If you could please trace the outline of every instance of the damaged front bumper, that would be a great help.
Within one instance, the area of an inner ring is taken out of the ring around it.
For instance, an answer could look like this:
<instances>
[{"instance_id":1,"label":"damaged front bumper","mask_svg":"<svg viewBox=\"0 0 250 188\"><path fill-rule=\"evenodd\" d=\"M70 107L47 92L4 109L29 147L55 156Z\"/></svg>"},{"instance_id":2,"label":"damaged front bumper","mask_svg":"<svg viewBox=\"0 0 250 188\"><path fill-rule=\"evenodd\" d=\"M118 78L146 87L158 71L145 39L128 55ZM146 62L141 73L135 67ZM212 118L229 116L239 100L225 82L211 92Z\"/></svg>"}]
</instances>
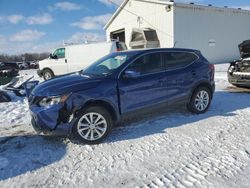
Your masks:
<instances>
[{"instance_id":1,"label":"damaged front bumper","mask_svg":"<svg viewBox=\"0 0 250 188\"><path fill-rule=\"evenodd\" d=\"M250 87L250 77L246 77L245 75L237 74L228 74L228 79L229 83L233 84L234 85L242 86L246 87Z\"/></svg>"},{"instance_id":2,"label":"damaged front bumper","mask_svg":"<svg viewBox=\"0 0 250 188\"><path fill-rule=\"evenodd\" d=\"M36 105L31 105L30 108L31 119L31 123L33 127L36 132L41 133L48 135L50 135L67 136L71 134L71 132L73 124L73 118L71 121L69 118L67 122L62 122L61 119L62 114L63 104L58 104L48 107L40 107Z\"/></svg>"},{"instance_id":3,"label":"damaged front bumper","mask_svg":"<svg viewBox=\"0 0 250 188\"><path fill-rule=\"evenodd\" d=\"M234 85L246 87L250 87L250 74L249 72L245 72L235 71L234 65L230 65L229 69L228 70L228 79L229 83L233 84Z\"/></svg>"}]
</instances>

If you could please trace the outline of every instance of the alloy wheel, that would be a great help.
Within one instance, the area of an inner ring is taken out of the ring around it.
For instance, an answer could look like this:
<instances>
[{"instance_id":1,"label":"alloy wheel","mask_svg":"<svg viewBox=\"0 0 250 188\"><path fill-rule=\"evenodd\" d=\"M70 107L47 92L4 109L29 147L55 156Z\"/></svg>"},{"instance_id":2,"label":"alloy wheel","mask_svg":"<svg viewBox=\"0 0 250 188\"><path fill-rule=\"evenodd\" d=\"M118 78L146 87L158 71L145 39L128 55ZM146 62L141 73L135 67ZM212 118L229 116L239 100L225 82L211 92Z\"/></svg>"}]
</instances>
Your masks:
<instances>
[{"instance_id":1,"label":"alloy wheel","mask_svg":"<svg viewBox=\"0 0 250 188\"><path fill-rule=\"evenodd\" d=\"M195 106L198 111L204 111L208 106L210 101L208 100L210 100L208 92L204 90L202 90L198 92L195 98Z\"/></svg>"},{"instance_id":2,"label":"alloy wheel","mask_svg":"<svg viewBox=\"0 0 250 188\"><path fill-rule=\"evenodd\" d=\"M106 133L107 129L107 122L106 120L101 114L93 112L91 112L83 115L79 120L77 126L77 131L80 136L85 139L90 141L94 141L100 139Z\"/></svg>"}]
</instances>

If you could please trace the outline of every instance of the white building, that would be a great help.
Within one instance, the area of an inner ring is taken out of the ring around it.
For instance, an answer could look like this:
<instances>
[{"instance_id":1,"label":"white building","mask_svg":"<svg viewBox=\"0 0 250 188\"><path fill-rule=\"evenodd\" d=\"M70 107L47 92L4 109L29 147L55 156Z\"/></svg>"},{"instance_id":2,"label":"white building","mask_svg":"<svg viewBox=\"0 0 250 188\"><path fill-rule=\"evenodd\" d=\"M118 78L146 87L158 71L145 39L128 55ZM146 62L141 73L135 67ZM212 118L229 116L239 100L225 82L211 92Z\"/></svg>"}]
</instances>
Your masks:
<instances>
[{"instance_id":1,"label":"white building","mask_svg":"<svg viewBox=\"0 0 250 188\"><path fill-rule=\"evenodd\" d=\"M202 5L178 3L172 2L165 0L124 0L124 1L114 14L105 27L107 38L107 40L118 38L121 41L125 41L129 48L152 47L157 46L169 48L175 47L178 48L188 48L199 49L208 60L214 63L219 63L231 61L240 57L238 48L238 44L245 40L250 39L250 11L225 7L221 8L210 5L206 6Z\"/></svg>"}]
</instances>

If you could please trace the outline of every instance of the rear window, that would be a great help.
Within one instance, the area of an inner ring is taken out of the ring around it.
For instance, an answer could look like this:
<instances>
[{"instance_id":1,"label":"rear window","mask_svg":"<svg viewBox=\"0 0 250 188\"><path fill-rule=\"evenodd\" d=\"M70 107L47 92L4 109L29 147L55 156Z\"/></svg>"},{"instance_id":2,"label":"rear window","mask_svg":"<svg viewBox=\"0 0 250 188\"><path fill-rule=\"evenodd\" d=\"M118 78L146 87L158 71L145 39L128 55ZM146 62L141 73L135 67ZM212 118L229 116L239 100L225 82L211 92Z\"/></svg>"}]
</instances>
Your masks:
<instances>
[{"instance_id":1,"label":"rear window","mask_svg":"<svg viewBox=\"0 0 250 188\"><path fill-rule=\"evenodd\" d=\"M137 41L145 40L143 34L144 33L134 31L132 34L131 41L134 41L132 42Z\"/></svg>"},{"instance_id":2,"label":"rear window","mask_svg":"<svg viewBox=\"0 0 250 188\"><path fill-rule=\"evenodd\" d=\"M193 53L187 52L166 52L164 53L163 54L164 60L166 64L167 69L180 68L184 67L190 64L199 58Z\"/></svg>"},{"instance_id":3,"label":"rear window","mask_svg":"<svg viewBox=\"0 0 250 188\"><path fill-rule=\"evenodd\" d=\"M156 31L155 30L152 30L148 31L144 31L145 36L147 41L158 41L158 37Z\"/></svg>"}]
</instances>

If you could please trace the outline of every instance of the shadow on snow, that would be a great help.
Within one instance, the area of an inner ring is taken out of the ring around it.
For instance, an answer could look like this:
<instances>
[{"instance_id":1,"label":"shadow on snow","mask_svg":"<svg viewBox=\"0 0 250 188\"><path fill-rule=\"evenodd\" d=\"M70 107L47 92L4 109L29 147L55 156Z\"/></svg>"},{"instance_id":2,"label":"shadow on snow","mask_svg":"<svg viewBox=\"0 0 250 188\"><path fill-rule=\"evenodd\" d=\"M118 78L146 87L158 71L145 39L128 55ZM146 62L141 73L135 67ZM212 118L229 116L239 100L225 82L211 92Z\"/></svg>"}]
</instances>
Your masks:
<instances>
[{"instance_id":1,"label":"shadow on snow","mask_svg":"<svg viewBox=\"0 0 250 188\"><path fill-rule=\"evenodd\" d=\"M107 140L107 142L114 142L123 140L134 139L142 137L149 135L160 133L165 133L168 128L183 126L192 123L205 120L212 117L222 117L233 116L237 115L236 111L245 109L250 107L249 92L237 93L225 91L215 91L213 99L211 105L209 109L206 113L198 115L189 113L184 106L167 106L163 109L154 110L145 114L134 117L133 118L124 120L122 124L116 129L112 132L110 136Z\"/></svg>"},{"instance_id":2,"label":"shadow on snow","mask_svg":"<svg viewBox=\"0 0 250 188\"><path fill-rule=\"evenodd\" d=\"M58 161L65 155L66 151L66 146L61 139L56 138L46 138L42 136L36 136L30 135L32 136L18 136L0 137L0 181L20 175L24 174L27 172L35 170L49 165Z\"/></svg>"}]
</instances>

